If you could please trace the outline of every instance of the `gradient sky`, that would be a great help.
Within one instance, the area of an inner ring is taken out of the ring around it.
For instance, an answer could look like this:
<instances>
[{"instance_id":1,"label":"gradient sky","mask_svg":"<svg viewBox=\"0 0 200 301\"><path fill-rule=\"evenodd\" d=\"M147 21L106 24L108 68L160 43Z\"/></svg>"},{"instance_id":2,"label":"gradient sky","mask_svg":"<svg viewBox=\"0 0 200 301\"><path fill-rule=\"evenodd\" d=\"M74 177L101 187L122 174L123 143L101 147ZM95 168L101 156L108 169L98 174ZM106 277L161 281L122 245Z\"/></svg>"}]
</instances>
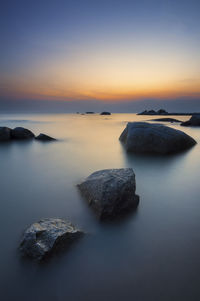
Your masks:
<instances>
[{"instance_id":1,"label":"gradient sky","mask_svg":"<svg viewBox=\"0 0 200 301\"><path fill-rule=\"evenodd\" d=\"M31 101L38 103L38 101L67 101L71 104L83 101L95 104L96 102L111 103L119 107L119 103L134 102L151 100L169 102L180 100L196 104L190 109L200 109L200 0L187 1L183 0L123 0L92 1L44 0L36 1L22 0L3 1L1 2L0 19L0 102L11 107L20 101L22 106Z\"/></svg>"}]
</instances>

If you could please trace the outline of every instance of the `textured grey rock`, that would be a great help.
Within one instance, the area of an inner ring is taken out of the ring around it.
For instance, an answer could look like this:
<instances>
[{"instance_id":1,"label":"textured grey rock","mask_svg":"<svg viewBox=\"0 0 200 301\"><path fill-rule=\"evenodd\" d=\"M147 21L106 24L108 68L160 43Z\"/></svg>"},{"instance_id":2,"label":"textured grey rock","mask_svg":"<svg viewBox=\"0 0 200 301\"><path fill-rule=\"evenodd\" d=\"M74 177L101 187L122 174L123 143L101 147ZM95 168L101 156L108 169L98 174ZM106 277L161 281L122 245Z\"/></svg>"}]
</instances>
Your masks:
<instances>
[{"instance_id":1,"label":"textured grey rock","mask_svg":"<svg viewBox=\"0 0 200 301\"><path fill-rule=\"evenodd\" d=\"M190 118L191 119L185 122L183 122L182 121L181 126L200 126L200 115L194 115Z\"/></svg>"},{"instance_id":2,"label":"textured grey rock","mask_svg":"<svg viewBox=\"0 0 200 301\"><path fill-rule=\"evenodd\" d=\"M34 138L35 135L29 130L25 128L21 127L17 127L12 130L11 131L11 135L12 139L19 139L17 140L25 139L29 139Z\"/></svg>"},{"instance_id":3,"label":"textured grey rock","mask_svg":"<svg viewBox=\"0 0 200 301\"><path fill-rule=\"evenodd\" d=\"M95 210L100 219L106 218L113 217L122 213L130 209L137 207L139 200L139 196L135 194L136 187L135 176L134 171L130 168L125 168L121 169L109 169L97 171L93 173L88 177L80 184L78 186L82 194L86 199L91 207Z\"/></svg>"},{"instance_id":4,"label":"textured grey rock","mask_svg":"<svg viewBox=\"0 0 200 301\"><path fill-rule=\"evenodd\" d=\"M11 138L11 129L7 127L0 127L0 142L3 141L9 141Z\"/></svg>"},{"instance_id":5,"label":"textured grey rock","mask_svg":"<svg viewBox=\"0 0 200 301\"><path fill-rule=\"evenodd\" d=\"M47 219L43 219L31 225L24 233L22 241L20 245L20 249L24 255L38 260L42 259L54 251L64 246L67 246L71 241L80 237L83 232L74 227L72 224L62 219L56 218L51 218Z\"/></svg>"},{"instance_id":6,"label":"textured grey rock","mask_svg":"<svg viewBox=\"0 0 200 301\"><path fill-rule=\"evenodd\" d=\"M144 122L131 122L133 123L128 123L125 129L122 133L119 139L123 142L125 146L127 151L139 153L156 153L165 154L182 151L191 147L197 143L194 139L183 132L182 131L173 129L164 125L158 124L152 124Z\"/></svg>"},{"instance_id":7,"label":"textured grey rock","mask_svg":"<svg viewBox=\"0 0 200 301\"><path fill-rule=\"evenodd\" d=\"M41 133L36 137L35 138L36 140L45 141L51 141L56 140L56 139L49 136L45 134Z\"/></svg>"}]
</instances>

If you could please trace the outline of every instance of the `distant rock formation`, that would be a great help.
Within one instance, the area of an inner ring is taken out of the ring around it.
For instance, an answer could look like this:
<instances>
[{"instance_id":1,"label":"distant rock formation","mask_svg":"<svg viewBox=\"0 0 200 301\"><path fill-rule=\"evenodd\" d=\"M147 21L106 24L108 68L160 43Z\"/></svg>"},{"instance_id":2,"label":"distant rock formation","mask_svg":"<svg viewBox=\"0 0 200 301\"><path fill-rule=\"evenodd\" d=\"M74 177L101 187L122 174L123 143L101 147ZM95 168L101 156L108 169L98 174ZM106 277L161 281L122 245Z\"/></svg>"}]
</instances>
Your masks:
<instances>
[{"instance_id":1,"label":"distant rock formation","mask_svg":"<svg viewBox=\"0 0 200 301\"><path fill-rule=\"evenodd\" d=\"M200 126L200 114L198 115L194 115L190 118L191 119L185 122L183 122L182 121L181 126Z\"/></svg>"},{"instance_id":2,"label":"distant rock formation","mask_svg":"<svg viewBox=\"0 0 200 301\"><path fill-rule=\"evenodd\" d=\"M54 138L49 136L42 133L41 133L36 137L35 138L36 140L45 141L53 141L57 139Z\"/></svg>"},{"instance_id":3,"label":"distant rock formation","mask_svg":"<svg viewBox=\"0 0 200 301\"><path fill-rule=\"evenodd\" d=\"M89 111L87 111L86 114L95 114L95 112Z\"/></svg>"},{"instance_id":4,"label":"distant rock formation","mask_svg":"<svg viewBox=\"0 0 200 301\"><path fill-rule=\"evenodd\" d=\"M130 168L124 168L122 169L109 169L97 171L93 173L80 184L78 186L83 196L85 197L89 204L94 210L100 219L108 218L112 218L124 212L133 208L136 208L139 202L139 196L135 194L136 187L135 176L134 171Z\"/></svg>"},{"instance_id":5,"label":"distant rock formation","mask_svg":"<svg viewBox=\"0 0 200 301\"><path fill-rule=\"evenodd\" d=\"M146 110L142 112L137 114L138 115L165 115L170 114L168 112L163 109L161 109L157 111L151 110L147 111L149 110Z\"/></svg>"},{"instance_id":6,"label":"distant rock formation","mask_svg":"<svg viewBox=\"0 0 200 301\"><path fill-rule=\"evenodd\" d=\"M185 116L196 115L200 115L200 113L184 113L170 112L170 113L162 109L161 109L157 111L153 110L146 110L142 112L137 114L138 115L165 115L169 116L169 115L173 116L172 115L176 116L180 115L178 116Z\"/></svg>"},{"instance_id":7,"label":"distant rock formation","mask_svg":"<svg viewBox=\"0 0 200 301\"><path fill-rule=\"evenodd\" d=\"M68 246L72 240L79 238L83 232L78 229L68 222L62 219L56 218L46 218L48 219L43 219L31 225L24 233L23 238L20 245L20 249L23 254L24 255L34 259L40 260L44 258L51 253L60 249L60 248Z\"/></svg>"},{"instance_id":8,"label":"distant rock formation","mask_svg":"<svg viewBox=\"0 0 200 301\"><path fill-rule=\"evenodd\" d=\"M109 112L104 111L99 114L101 115L111 115L111 113Z\"/></svg>"},{"instance_id":9,"label":"distant rock formation","mask_svg":"<svg viewBox=\"0 0 200 301\"><path fill-rule=\"evenodd\" d=\"M196 142L193 138L181 131L173 129L164 125L158 124L152 124L144 122L129 122L119 138L124 144L126 149L128 152L145 153L153 153L166 154L178 152L189 148L196 144Z\"/></svg>"}]
</instances>

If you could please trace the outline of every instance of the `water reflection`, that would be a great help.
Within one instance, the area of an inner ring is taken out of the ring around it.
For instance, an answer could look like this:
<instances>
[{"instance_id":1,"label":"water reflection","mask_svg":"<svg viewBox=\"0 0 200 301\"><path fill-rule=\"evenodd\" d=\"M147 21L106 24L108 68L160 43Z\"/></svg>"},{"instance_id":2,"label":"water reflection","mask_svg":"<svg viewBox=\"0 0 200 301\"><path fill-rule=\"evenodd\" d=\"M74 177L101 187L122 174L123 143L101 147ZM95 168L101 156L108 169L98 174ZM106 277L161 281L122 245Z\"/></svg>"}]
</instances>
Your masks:
<instances>
[{"instance_id":1,"label":"water reflection","mask_svg":"<svg viewBox=\"0 0 200 301\"><path fill-rule=\"evenodd\" d=\"M36 135L42 132L60 140L55 143L42 144L37 141L29 141L6 143L0 145L1 188L0 235L2 243L0 261L1 292L2 300L69 300L73 301L92 300L143 300L168 300L197 301L200 297L200 292L198 280L200 241L199 234L200 222L199 183L200 143L186 152L169 156L143 156L126 153L118 139L127 121L147 120L146 116L137 116L133 114L113 114L107 120L98 115L85 115L71 114L55 115L39 115L3 116L6 120L2 125L13 127L17 126L12 120L18 119L31 121L20 125L31 129ZM140 196L140 203L137 211L115 221L103 223L98 221L93 212L79 194L76 184L98 169L132 167L136 174L137 192ZM59 217L68 219L87 232L84 238L71 247L68 252L56 256L48 263L42 266L21 259L17 249L23 230L30 224L44 217ZM174 128L183 130L200 142L200 130L196 128L183 128L176 124L169 124ZM188 120L187 116L180 116L180 120Z\"/></svg>"}]
</instances>

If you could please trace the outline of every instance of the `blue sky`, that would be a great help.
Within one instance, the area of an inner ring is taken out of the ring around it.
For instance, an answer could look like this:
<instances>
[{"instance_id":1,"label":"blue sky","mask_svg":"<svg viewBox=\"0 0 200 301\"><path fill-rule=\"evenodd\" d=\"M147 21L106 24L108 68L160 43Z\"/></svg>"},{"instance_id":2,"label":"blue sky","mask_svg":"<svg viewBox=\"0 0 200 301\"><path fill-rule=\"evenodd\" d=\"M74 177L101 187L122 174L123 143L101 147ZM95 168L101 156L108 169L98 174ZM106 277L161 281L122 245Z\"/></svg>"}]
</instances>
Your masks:
<instances>
[{"instance_id":1,"label":"blue sky","mask_svg":"<svg viewBox=\"0 0 200 301\"><path fill-rule=\"evenodd\" d=\"M183 103L191 104L191 109L198 110L200 103L200 1L143 0L139 1L78 1L57 0L25 1L1 1L0 22L0 106L9 110L15 109L20 101L20 106L26 108L32 103L52 101L59 105L61 101L67 102L71 111L81 101L81 108L84 103L104 103L112 109L125 106L130 102L132 107L138 103L145 105L149 98L149 105L154 100L168 107L174 103L174 108L179 109L177 105L181 99Z\"/></svg>"}]
</instances>

